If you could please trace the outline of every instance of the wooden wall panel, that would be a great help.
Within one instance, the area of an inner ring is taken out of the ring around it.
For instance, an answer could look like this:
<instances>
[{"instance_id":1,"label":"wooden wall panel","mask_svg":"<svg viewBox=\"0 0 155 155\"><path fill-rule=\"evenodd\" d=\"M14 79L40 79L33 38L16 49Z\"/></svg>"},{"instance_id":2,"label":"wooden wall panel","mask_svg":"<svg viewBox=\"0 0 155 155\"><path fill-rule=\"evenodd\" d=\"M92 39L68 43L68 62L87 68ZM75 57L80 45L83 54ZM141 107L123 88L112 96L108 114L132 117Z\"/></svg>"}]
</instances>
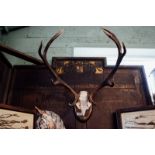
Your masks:
<instances>
[{"instance_id":1,"label":"wooden wall panel","mask_svg":"<svg viewBox=\"0 0 155 155\"><path fill-rule=\"evenodd\" d=\"M4 55L0 52L0 101L1 103L5 103L7 98L8 88L9 84L9 80L11 76L11 65L7 60Z\"/></svg>"},{"instance_id":2,"label":"wooden wall panel","mask_svg":"<svg viewBox=\"0 0 155 155\"><path fill-rule=\"evenodd\" d=\"M79 122L75 117L73 109L67 105L69 101L73 101L73 96L66 89L61 86L53 86L49 80L53 77L45 67L41 66L15 66L13 70L13 74L12 83L10 91L8 100L8 104L11 104L27 108L28 109L33 109L35 105L41 108L45 109L52 110L60 115L63 120L65 124L66 128L103 128L116 128L113 115L115 111L119 109L133 107L142 106L146 105L151 104L151 99L148 90L143 70L143 68L138 66L132 67L121 67L117 72L114 78L115 82L115 86L112 88L106 87L99 91L95 98L96 104L97 105L93 107L93 111L92 115L88 121L84 123ZM86 60L81 58L73 61L71 58L53 58L53 66L60 76L77 91L83 90L87 90L90 92L96 87L100 84L107 74L111 71L112 67L105 67L106 63L104 59L96 59ZM96 61L97 63L92 62Z\"/></svg>"},{"instance_id":3,"label":"wooden wall panel","mask_svg":"<svg viewBox=\"0 0 155 155\"><path fill-rule=\"evenodd\" d=\"M65 89L61 87L53 86L50 81L51 77L50 73L49 72L45 67L39 66L15 66L13 70L13 74L12 83L10 91L8 100L8 104L12 104L11 105L23 107L27 109L34 109L34 106L38 106L39 108L51 110L59 114L64 121L66 128L75 128L75 119L73 111L73 109L68 106L67 103L63 102L66 100L65 91Z\"/></svg>"}]
</instances>

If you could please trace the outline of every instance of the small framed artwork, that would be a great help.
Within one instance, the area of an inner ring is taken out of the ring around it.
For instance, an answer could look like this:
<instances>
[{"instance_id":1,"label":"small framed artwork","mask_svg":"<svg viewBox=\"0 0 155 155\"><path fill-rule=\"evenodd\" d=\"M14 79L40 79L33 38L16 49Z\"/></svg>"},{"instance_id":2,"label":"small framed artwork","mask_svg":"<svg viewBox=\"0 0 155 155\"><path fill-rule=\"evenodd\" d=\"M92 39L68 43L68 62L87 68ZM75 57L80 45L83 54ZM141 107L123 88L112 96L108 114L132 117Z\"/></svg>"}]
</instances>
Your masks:
<instances>
[{"instance_id":1,"label":"small framed artwork","mask_svg":"<svg viewBox=\"0 0 155 155\"><path fill-rule=\"evenodd\" d=\"M33 129L34 127L34 112L29 110L24 109L17 107L12 106L3 104L0 104L0 129Z\"/></svg>"},{"instance_id":2,"label":"small framed artwork","mask_svg":"<svg viewBox=\"0 0 155 155\"><path fill-rule=\"evenodd\" d=\"M123 109L119 110L116 112L116 116L118 128L125 129L155 129L155 106L148 106L146 107L133 108L127 109Z\"/></svg>"}]
</instances>

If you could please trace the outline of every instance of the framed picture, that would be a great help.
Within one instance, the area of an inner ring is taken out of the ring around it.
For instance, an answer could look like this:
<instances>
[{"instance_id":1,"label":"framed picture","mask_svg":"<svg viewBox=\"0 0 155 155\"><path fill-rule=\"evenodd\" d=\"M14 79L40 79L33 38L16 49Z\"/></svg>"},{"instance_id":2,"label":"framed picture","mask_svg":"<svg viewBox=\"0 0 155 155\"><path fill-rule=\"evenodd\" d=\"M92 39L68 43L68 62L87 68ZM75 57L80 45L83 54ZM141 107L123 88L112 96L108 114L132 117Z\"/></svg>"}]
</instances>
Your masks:
<instances>
[{"instance_id":1,"label":"framed picture","mask_svg":"<svg viewBox=\"0 0 155 155\"><path fill-rule=\"evenodd\" d=\"M127 109L123 109L119 110L116 112L116 116L118 128L127 129L155 129L155 106L148 106L146 107L133 108Z\"/></svg>"},{"instance_id":2,"label":"framed picture","mask_svg":"<svg viewBox=\"0 0 155 155\"><path fill-rule=\"evenodd\" d=\"M0 104L0 129L33 129L34 127L34 112L32 111L26 110L21 108L8 105L2 104Z\"/></svg>"}]
</instances>

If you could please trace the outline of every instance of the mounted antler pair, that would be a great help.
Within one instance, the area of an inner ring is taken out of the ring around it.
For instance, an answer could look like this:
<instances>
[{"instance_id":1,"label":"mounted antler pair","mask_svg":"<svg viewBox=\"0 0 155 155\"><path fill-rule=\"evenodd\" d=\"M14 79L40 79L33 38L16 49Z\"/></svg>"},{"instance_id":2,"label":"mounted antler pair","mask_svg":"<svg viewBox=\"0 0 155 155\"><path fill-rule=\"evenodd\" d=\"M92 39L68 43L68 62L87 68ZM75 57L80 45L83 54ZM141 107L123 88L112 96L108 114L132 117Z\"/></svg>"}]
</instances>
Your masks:
<instances>
[{"instance_id":1,"label":"mounted antler pair","mask_svg":"<svg viewBox=\"0 0 155 155\"><path fill-rule=\"evenodd\" d=\"M31 62L35 64L41 65L43 64L47 66L47 67L54 76L56 80L52 81L54 85L62 85L66 88L74 95L74 99L73 103L69 104L69 105L74 107L76 116L80 119L80 120L85 121L89 118L92 112L93 105L95 102L94 103L94 98L97 92L102 88L106 86L114 87L113 77L117 70L122 60L126 53L126 49L124 43L120 43L116 36L111 32L103 28L102 29L107 36L112 40L113 40L116 45L118 49L118 56L115 67L114 67L110 73L103 81L92 93L88 93L88 92L83 90L79 92L77 92L64 81L59 77L55 71L48 62L47 59L47 53L48 49L54 40L60 36L63 32L64 31L60 31L53 36L49 41L45 47L44 51L42 53L42 43L40 44L39 51L38 51L43 61L41 61L41 60L28 55L23 52L19 51L16 50L6 46L0 44L0 52L4 52L15 56L25 60Z\"/></svg>"},{"instance_id":2,"label":"mounted antler pair","mask_svg":"<svg viewBox=\"0 0 155 155\"><path fill-rule=\"evenodd\" d=\"M118 49L118 57L115 66L109 74L103 81L92 93L88 93L87 91L83 90L82 90L79 92L77 92L63 80L60 78L56 72L47 61L47 53L48 49L55 39L57 39L63 32L63 30L60 31L53 36L46 45L43 52L42 51L42 41L41 43L38 52L44 63L52 74L54 75L55 79L56 80L52 80L52 83L55 85L61 85L68 89L74 96L74 100L73 103L69 104L69 105L74 107L75 113L78 119L82 121L84 121L88 120L92 112L93 105L95 102L94 103L94 98L97 92L102 88L106 86L108 86L113 87L114 85L113 77L117 70L122 60L126 53L126 49L124 43L122 42L121 44L120 42L116 36L111 32L110 31L103 28L102 27L103 32L115 43Z\"/></svg>"}]
</instances>

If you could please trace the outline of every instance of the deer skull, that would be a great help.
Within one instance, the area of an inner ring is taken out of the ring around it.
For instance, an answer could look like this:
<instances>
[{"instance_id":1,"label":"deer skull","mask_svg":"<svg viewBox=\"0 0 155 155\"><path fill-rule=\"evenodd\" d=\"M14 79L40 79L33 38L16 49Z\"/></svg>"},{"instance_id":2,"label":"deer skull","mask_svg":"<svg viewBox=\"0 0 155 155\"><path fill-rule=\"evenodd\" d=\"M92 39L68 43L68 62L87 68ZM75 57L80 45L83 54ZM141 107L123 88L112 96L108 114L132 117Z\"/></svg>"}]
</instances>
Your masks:
<instances>
[{"instance_id":1,"label":"deer skull","mask_svg":"<svg viewBox=\"0 0 155 155\"><path fill-rule=\"evenodd\" d=\"M75 103L75 108L74 106L75 112L78 118L82 121L87 120L90 116L92 112L92 104L93 103L89 102L88 98L89 100L88 92L86 91L80 91L80 96L78 102Z\"/></svg>"},{"instance_id":2,"label":"deer skull","mask_svg":"<svg viewBox=\"0 0 155 155\"><path fill-rule=\"evenodd\" d=\"M70 86L63 80L60 78L56 72L47 61L47 53L48 49L53 41L60 36L63 32L64 31L60 31L53 36L49 41L45 47L45 48L42 54L42 42L40 45L38 52L44 63L52 74L54 75L55 79L56 80L52 80L52 83L55 85L62 85L70 91L74 96L74 101L72 104L68 104L74 107L75 114L78 119L82 121L87 121L91 115L94 102L93 98L100 89L106 86L114 87L113 77L117 70L122 60L126 53L126 48L123 42L121 44L120 42L116 36L111 32L110 31L103 28L102 29L107 36L112 40L113 40L117 47L118 51L118 57L116 63L114 67L109 74L103 81L92 93L88 94L88 92L86 91L80 91L80 93L78 93Z\"/></svg>"}]
</instances>

